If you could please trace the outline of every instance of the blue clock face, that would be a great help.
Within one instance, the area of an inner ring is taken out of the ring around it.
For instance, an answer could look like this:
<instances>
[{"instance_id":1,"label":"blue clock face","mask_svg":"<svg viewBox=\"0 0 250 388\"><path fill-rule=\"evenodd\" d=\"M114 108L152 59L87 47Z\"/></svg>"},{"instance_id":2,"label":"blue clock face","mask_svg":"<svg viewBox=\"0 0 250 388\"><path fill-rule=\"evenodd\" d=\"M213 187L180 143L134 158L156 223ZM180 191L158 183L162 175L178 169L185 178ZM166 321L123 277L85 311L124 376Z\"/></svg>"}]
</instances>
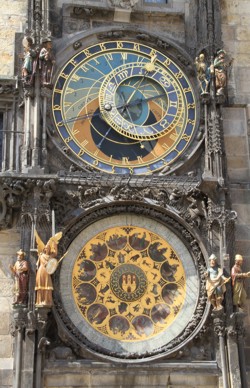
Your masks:
<instances>
[{"instance_id":1,"label":"blue clock face","mask_svg":"<svg viewBox=\"0 0 250 388\"><path fill-rule=\"evenodd\" d=\"M81 51L68 61L58 76L53 93L53 116L56 127L60 135L67 146L81 161L99 170L114 174L150 174L161 170L175 162L192 142L196 126L197 117L195 96L191 84L183 72L172 60L162 53L143 44L126 41L111 41L100 43Z\"/></svg>"}]
</instances>

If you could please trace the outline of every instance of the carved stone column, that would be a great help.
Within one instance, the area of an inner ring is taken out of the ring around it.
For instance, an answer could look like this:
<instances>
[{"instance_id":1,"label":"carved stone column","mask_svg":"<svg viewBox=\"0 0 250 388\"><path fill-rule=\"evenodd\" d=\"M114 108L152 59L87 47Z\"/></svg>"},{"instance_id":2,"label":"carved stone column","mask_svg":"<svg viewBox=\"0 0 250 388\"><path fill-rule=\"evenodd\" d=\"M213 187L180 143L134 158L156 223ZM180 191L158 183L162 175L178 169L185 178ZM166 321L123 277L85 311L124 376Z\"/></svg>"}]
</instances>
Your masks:
<instances>
[{"instance_id":1,"label":"carved stone column","mask_svg":"<svg viewBox=\"0 0 250 388\"><path fill-rule=\"evenodd\" d=\"M49 340L45 337L46 329L48 318L48 314L51 310L50 308L46 307L40 307L36 309L37 315L37 328L38 332L37 339L36 360L36 364L35 368L36 372L35 377L35 388L39 388L43 386L42 381L42 368L45 350L46 346L50 344Z\"/></svg>"},{"instance_id":2,"label":"carved stone column","mask_svg":"<svg viewBox=\"0 0 250 388\"><path fill-rule=\"evenodd\" d=\"M244 325L243 319L245 318L246 314L242 312L236 312L231 315L228 327L228 336L227 340L228 344L228 352L229 364L231 380L232 387L238 387L247 388L248 384L247 385L246 367L244 349L244 338L245 334Z\"/></svg>"},{"instance_id":3,"label":"carved stone column","mask_svg":"<svg viewBox=\"0 0 250 388\"><path fill-rule=\"evenodd\" d=\"M219 340L219 348L221 367L222 374L223 388L228 388L231 386L228 378L229 376L226 347L225 334L225 315L224 313L219 311L220 312L213 312L214 322L213 320L214 326L214 331L217 336L218 336Z\"/></svg>"},{"instance_id":4,"label":"carved stone column","mask_svg":"<svg viewBox=\"0 0 250 388\"><path fill-rule=\"evenodd\" d=\"M14 362L15 368L13 386L15 388L21 388L22 386L22 360L23 348L24 330L26 326L27 309L16 305L13 312L14 324L15 346L15 364Z\"/></svg>"}]
</instances>

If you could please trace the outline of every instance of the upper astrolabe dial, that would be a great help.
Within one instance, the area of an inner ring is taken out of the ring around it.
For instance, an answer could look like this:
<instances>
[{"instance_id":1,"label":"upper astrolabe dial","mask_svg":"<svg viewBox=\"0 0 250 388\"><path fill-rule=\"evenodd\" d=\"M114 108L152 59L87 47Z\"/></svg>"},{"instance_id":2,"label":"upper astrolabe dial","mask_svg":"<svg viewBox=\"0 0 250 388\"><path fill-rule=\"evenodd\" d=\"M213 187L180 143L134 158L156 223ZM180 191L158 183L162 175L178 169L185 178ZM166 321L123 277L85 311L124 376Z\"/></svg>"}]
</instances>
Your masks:
<instances>
[{"instance_id":1,"label":"upper astrolabe dial","mask_svg":"<svg viewBox=\"0 0 250 388\"><path fill-rule=\"evenodd\" d=\"M130 138L134 139L147 140L156 139L169 133L177 126L180 121L184 124L185 113L184 106L182 103L180 87L172 76L158 66L150 67L150 63L133 63L119 67L109 74L105 79L101 87L99 96L101 114L104 119L118 132ZM147 68L152 69L148 72Z\"/></svg>"},{"instance_id":2,"label":"upper astrolabe dial","mask_svg":"<svg viewBox=\"0 0 250 388\"><path fill-rule=\"evenodd\" d=\"M157 50L143 44L131 41L120 40L99 43L84 49L69 59L60 72L55 83L52 99L52 109L54 122L58 132L65 144L79 160L97 170L113 174L148 175L163 169L176 161L192 143L196 128L197 112L195 95L191 83L178 65L166 55Z\"/></svg>"}]
</instances>

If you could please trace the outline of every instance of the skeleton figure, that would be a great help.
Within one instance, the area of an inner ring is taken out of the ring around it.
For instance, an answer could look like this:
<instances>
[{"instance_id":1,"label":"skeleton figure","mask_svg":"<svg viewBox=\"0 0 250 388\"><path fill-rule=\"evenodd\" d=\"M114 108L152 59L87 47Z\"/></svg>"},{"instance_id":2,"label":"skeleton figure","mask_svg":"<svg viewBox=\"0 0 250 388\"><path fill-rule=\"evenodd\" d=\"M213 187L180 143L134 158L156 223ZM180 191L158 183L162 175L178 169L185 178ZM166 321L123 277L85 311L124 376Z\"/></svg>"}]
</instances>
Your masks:
<instances>
[{"instance_id":1,"label":"skeleton figure","mask_svg":"<svg viewBox=\"0 0 250 388\"><path fill-rule=\"evenodd\" d=\"M200 84L200 88L202 93L207 93L207 91L209 83L209 74L207 65L205 61L205 56L202 52L195 60L195 63L197 71L197 78Z\"/></svg>"}]
</instances>

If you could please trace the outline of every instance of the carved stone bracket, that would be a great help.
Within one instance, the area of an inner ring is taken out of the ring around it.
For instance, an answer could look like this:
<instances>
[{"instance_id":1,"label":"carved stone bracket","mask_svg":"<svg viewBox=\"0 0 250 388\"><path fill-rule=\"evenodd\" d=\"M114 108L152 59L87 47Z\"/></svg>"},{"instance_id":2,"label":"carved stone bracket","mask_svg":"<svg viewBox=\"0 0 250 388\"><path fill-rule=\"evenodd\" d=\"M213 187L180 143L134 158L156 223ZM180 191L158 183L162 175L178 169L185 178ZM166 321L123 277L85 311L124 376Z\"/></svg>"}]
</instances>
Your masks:
<instances>
[{"instance_id":1,"label":"carved stone bracket","mask_svg":"<svg viewBox=\"0 0 250 388\"><path fill-rule=\"evenodd\" d=\"M36 215L38 216L45 215L49 220L50 214L50 201L53 195L56 190L56 182L54 179L44 180L39 179L35 180L29 180L29 186L30 190L29 195L25 199L22 204L22 215L27 214L31 214L36 208Z\"/></svg>"},{"instance_id":2,"label":"carved stone bracket","mask_svg":"<svg viewBox=\"0 0 250 388\"><path fill-rule=\"evenodd\" d=\"M215 204L211 201L209 201L208 208L208 222L211 227L214 222L220 225L220 227L223 227L233 223L234 224L237 218L237 214L236 211L232 210L225 209L224 206L217 205Z\"/></svg>"},{"instance_id":3,"label":"carved stone bracket","mask_svg":"<svg viewBox=\"0 0 250 388\"><path fill-rule=\"evenodd\" d=\"M1 206L0 217L0 228L6 229L12 227L15 220L15 215L21 213L21 217L26 214L31 214L36 207L38 213L49 216L50 201L56 190L56 181L53 179L31 179L1 178L0 199Z\"/></svg>"},{"instance_id":4,"label":"carved stone bracket","mask_svg":"<svg viewBox=\"0 0 250 388\"><path fill-rule=\"evenodd\" d=\"M0 80L0 97L1 99L1 95L5 95L3 96L9 95L13 96L17 94L18 92L17 86L16 84L16 80L11 80L13 81L7 80L9 81L4 80Z\"/></svg>"},{"instance_id":5,"label":"carved stone bracket","mask_svg":"<svg viewBox=\"0 0 250 388\"><path fill-rule=\"evenodd\" d=\"M47 323L48 318L48 314L51 310L51 308L45 307L40 307L36 309L36 313L38 325L40 330L44 330L45 327Z\"/></svg>"},{"instance_id":6,"label":"carved stone bracket","mask_svg":"<svg viewBox=\"0 0 250 388\"><path fill-rule=\"evenodd\" d=\"M27 308L16 305L13 308L13 317L12 328L11 330L13 335L16 335L17 332L23 330L27 325Z\"/></svg>"},{"instance_id":7,"label":"carved stone bracket","mask_svg":"<svg viewBox=\"0 0 250 388\"><path fill-rule=\"evenodd\" d=\"M233 338L236 340L245 338L246 332L246 331L244 327L244 318L246 317L246 313L242 312L236 312L231 315L228 324L228 334Z\"/></svg>"},{"instance_id":8,"label":"carved stone bracket","mask_svg":"<svg viewBox=\"0 0 250 388\"><path fill-rule=\"evenodd\" d=\"M20 210L22 202L24 196L27 192L28 188L26 182L18 179L3 178L1 183L0 200L1 204L0 225L1 228L7 228L12 227L13 221L13 217L16 211Z\"/></svg>"},{"instance_id":9,"label":"carved stone bracket","mask_svg":"<svg viewBox=\"0 0 250 388\"><path fill-rule=\"evenodd\" d=\"M225 322L226 324L225 317L226 317L223 311L223 310L219 311L213 311L212 318L213 316L213 323L214 333L219 337L224 336L225 334Z\"/></svg>"}]
</instances>

